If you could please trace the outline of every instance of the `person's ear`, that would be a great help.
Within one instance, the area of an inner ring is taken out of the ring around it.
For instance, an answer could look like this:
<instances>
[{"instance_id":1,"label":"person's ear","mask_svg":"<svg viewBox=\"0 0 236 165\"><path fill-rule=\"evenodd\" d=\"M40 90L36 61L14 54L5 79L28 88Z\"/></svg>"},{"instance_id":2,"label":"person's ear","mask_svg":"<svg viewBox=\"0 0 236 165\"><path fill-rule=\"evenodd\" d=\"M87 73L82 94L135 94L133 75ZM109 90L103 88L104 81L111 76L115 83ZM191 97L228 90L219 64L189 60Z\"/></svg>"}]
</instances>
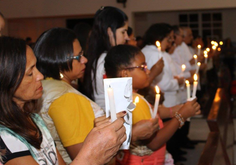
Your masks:
<instances>
[{"instance_id":1,"label":"person's ear","mask_svg":"<svg viewBox=\"0 0 236 165\"><path fill-rule=\"evenodd\" d=\"M127 69L123 69L120 73L120 77L129 77L129 71Z\"/></svg>"},{"instance_id":2,"label":"person's ear","mask_svg":"<svg viewBox=\"0 0 236 165\"><path fill-rule=\"evenodd\" d=\"M114 35L111 28L109 27L108 26L107 33L109 37L109 38L113 38L114 36Z\"/></svg>"}]
</instances>

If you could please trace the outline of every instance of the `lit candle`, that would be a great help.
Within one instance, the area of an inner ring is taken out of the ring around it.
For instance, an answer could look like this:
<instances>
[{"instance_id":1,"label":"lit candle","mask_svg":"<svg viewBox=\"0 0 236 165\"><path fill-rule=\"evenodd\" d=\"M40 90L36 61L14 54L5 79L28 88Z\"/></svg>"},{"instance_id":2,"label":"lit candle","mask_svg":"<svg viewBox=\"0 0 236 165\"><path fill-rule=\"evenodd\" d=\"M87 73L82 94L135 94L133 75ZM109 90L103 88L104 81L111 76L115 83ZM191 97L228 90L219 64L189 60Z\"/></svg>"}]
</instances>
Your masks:
<instances>
[{"instance_id":1,"label":"lit candle","mask_svg":"<svg viewBox=\"0 0 236 165\"><path fill-rule=\"evenodd\" d=\"M156 45L159 51L161 51L161 45L159 41L156 41Z\"/></svg>"},{"instance_id":2,"label":"lit candle","mask_svg":"<svg viewBox=\"0 0 236 165\"><path fill-rule=\"evenodd\" d=\"M185 81L185 82L187 90L187 100L190 99L190 84L188 80Z\"/></svg>"},{"instance_id":3,"label":"lit candle","mask_svg":"<svg viewBox=\"0 0 236 165\"><path fill-rule=\"evenodd\" d=\"M152 118L155 118L158 111L159 102L160 96L160 91L158 86L155 86L156 91L155 102L154 107L154 111L152 115Z\"/></svg>"},{"instance_id":4,"label":"lit candle","mask_svg":"<svg viewBox=\"0 0 236 165\"><path fill-rule=\"evenodd\" d=\"M199 62L197 62L197 68L195 73L198 74L200 66L201 66L201 63Z\"/></svg>"},{"instance_id":5,"label":"lit candle","mask_svg":"<svg viewBox=\"0 0 236 165\"><path fill-rule=\"evenodd\" d=\"M207 63L208 53L209 52L205 51L204 52L205 63Z\"/></svg>"},{"instance_id":6,"label":"lit candle","mask_svg":"<svg viewBox=\"0 0 236 165\"><path fill-rule=\"evenodd\" d=\"M194 53L193 57L195 60L195 65L197 65L197 57L199 57L195 54Z\"/></svg>"},{"instance_id":7,"label":"lit candle","mask_svg":"<svg viewBox=\"0 0 236 165\"><path fill-rule=\"evenodd\" d=\"M196 96L197 87L198 83L198 79L197 74L194 74L193 78L194 80L193 85L193 89L192 98L195 98Z\"/></svg>"},{"instance_id":8,"label":"lit candle","mask_svg":"<svg viewBox=\"0 0 236 165\"><path fill-rule=\"evenodd\" d=\"M210 52L210 48L206 48L206 51L209 52Z\"/></svg>"},{"instance_id":9,"label":"lit candle","mask_svg":"<svg viewBox=\"0 0 236 165\"><path fill-rule=\"evenodd\" d=\"M217 51L221 51L221 48L219 47L218 46Z\"/></svg>"},{"instance_id":10,"label":"lit candle","mask_svg":"<svg viewBox=\"0 0 236 165\"><path fill-rule=\"evenodd\" d=\"M216 42L212 40L211 43L211 45L214 45L215 43Z\"/></svg>"},{"instance_id":11,"label":"lit candle","mask_svg":"<svg viewBox=\"0 0 236 165\"><path fill-rule=\"evenodd\" d=\"M218 43L216 42L215 41L214 46L218 47Z\"/></svg>"},{"instance_id":12,"label":"lit candle","mask_svg":"<svg viewBox=\"0 0 236 165\"><path fill-rule=\"evenodd\" d=\"M109 84L109 88L107 89L109 101L110 111L111 116L111 120L112 122L116 120L117 119L116 114L115 102L114 98L114 94L113 90Z\"/></svg>"},{"instance_id":13,"label":"lit candle","mask_svg":"<svg viewBox=\"0 0 236 165\"><path fill-rule=\"evenodd\" d=\"M135 98L134 105L136 106L139 101L139 97L137 95Z\"/></svg>"},{"instance_id":14,"label":"lit candle","mask_svg":"<svg viewBox=\"0 0 236 165\"><path fill-rule=\"evenodd\" d=\"M222 45L223 45L223 41L220 41L219 44Z\"/></svg>"},{"instance_id":15,"label":"lit candle","mask_svg":"<svg viewBox=\"0 0 236 165\"><path fill-rule=\"evenodd\" d=\"M182 71L183 72L184 72L186 68L186 65L184 64L181 65Z\"/></svg>"},{"instance_id":16,"label":"lit candle","mask_svg":"<svg viewBox=\"0 0 236 165\"><path fill-rule=\"evenodd\" d=\"M213 52L214 51L216 50L216 46L214 44L212 47Z\"/></svg>"},{"instance_id":17,"label":"lit candle","mask_svg":"<svg viewBox=\"0 0 236 165\"><path fill-rule=\"evenodd\" d=\"M198 55L200 55L201 51L201 45L199 45L201 44L197 45L198 51Z\"/></svg>"}]
</instances>

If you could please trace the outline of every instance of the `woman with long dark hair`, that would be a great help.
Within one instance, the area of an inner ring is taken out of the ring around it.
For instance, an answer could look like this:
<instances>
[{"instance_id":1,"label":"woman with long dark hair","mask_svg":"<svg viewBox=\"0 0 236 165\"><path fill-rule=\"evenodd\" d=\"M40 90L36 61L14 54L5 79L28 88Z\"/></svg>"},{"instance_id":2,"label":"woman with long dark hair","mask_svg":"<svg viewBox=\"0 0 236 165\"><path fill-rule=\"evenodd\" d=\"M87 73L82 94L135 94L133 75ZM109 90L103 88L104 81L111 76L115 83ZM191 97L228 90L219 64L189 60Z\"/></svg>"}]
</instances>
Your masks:
<instances>
[{"instance_id":1,"label":"woman with long dark hair","mask_svg":"<svg viewBox=\"0 0 236 165\"><path fill-rule=\"evenodd\" d=\"M37 165L35 164L46 165L66 165L56 148L54 141L42 119L37 113L36 103L43 93L43 89L41 81L43 79L43 75L38 70L36 66L36 58L31 48L27 46L24 40L4 36L0 38L0 115L0 162L7 165L24 164ZM110 160L115 155L119 148L126 138L125 129L123 126L124 120L119 118L111 124L108 122L100 123L98 127L93 128L85 140L79 154L76 155L74 160L70 165L80 164L87 165L91 164L100 165L104 164Z\"/></svg>"},{"instance_id":2,"label":"woman with long dark hair","mask_svg":"<svg viewBox=\"0 0 236 165\"><path fill-rule=\"evenodd\" d=\"M105 75L104 66L104 59L106 56L108 50L115 45L124 44L128 38L127 32L128 26L128 18L124 12L117 8L113 7L101 7L95 14L94 22L88 42L88 50L86 54L88 59L88 63L87 63L84 77L83 90L82 92L97 103L100 106L105 109L104 89L103 84L103 79Z\"/></svg>"}]
</instances>

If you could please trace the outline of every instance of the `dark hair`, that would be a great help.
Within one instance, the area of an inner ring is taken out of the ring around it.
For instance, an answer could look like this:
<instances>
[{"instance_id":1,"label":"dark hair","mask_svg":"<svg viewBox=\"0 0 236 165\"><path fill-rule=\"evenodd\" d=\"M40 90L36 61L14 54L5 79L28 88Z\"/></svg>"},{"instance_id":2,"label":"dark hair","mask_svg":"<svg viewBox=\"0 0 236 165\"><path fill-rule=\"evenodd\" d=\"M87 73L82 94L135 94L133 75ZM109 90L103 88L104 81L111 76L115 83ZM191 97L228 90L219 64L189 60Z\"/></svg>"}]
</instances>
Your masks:
<instances>
[{"instance_id":1,"label":"dark hair","mask_svg":"<svg viewBox=\"0 0 236 165\"><path fill-rule=\"evenodd\" d=\"M175 34L180 34L180 26L176 25L174 25L173 27L172 25L172 29L174 33Z\"/></svg>"},{"instance_id":2,"label":"dark hair","mask_svg":"<svg viewBox=\"0 0 236 165\"><path fill-rule=\"evenodd\" d=\"M0 11L0 16L4 18L4 16Z\"/></svg>"},{"instance_id":3,"label":"dark hair","mask_svg":"<svg viewBox=\"0 0 236 165\"><path fill-rule=\"evenodd\" d=\"M109 7L102 7L96 12L92 29L88 42L88 49L86 54L88 59L88 62L85 71L84 77L84 81L83 85L84 87L82 92L91 99L94 100L93 87L92 83L90 82L94 82L95 85L96 83L96 73L97 63L99 58L103 52L110 50L111 46L107 32L108 28L111 28L112 32L113 32L115 41L116 41L116 30L121 27L125 25L125 23L128 19L128 18L124 12L117 8L107 6ZM96 91L96 84L94 87Z\"/></svg>"},{"instance_id":4,"label":"dark hair","mask_svg":"<svg viewBox=\"0 0 236 165\"><path fill-rule=\"evenodd\" d=\"M34 49L34 52L37 58L37 67L39 71L43 74L45 78L47 77L51 77L55 79L60 80L60 72L73 70L72 69L72 57L69 61L68 58L73 56L73 42L75 41L76 37L75 33L71 30L63 28L52 28L41 35L36 42Z\"/></svg>"},{"instance_id":5,"label":"dark hair","mask_svg":"<svg viewBox=\"0 0 236 165\"><path fill-rule=\"evenodd\" d=\"M133 32L133 29L130 27L128 27L127 33L129 37Z\"/></svg>"},{"instance_id":6,"label":"dark hair","mask_svg":"<svg viewBox=\"0 0 236 165\"><path fill-rule=\"evenodd\" d=\"M151 25L147 31L146 32L144 36L144 42L146 46L146 44L149 45L155 45L156 41L160 41L161 42L166 36L167 38L167 36L172 30L171 26L169 24L163 23L158 23Z\"/></svg>"},{"instance_id":7,"label":"dark hair","mask_svg":"<svg viewBox=\"0 0 236 165\"><path fill-rule=\"evenodd\" d=\"M38 135L39 131L36 126L29 121L29 119L33 113L36 113L36 100L32 100L25 103L23 109L20 109L16 103L13 100L14 95L19 86L23 79L25 73L26 65L26 44L24 40L15 38L2 36L0 39L0 82L0 124L8 128L24 138L33 146L39 150L42 139L36 135Z\"/></svg>"},{"instance_id":8,"label":"dark hair","mask_svg":"<svg viewBox=\"0 0 236 165\"><path fill-rule=\"evenodd\" d=\"M113 78L118 77L118 73L120 70L121 69L125 67L129 67L132 63L134 59L137 54L141 53L140 49L137 47L136 47L129 45L118 45L116 46L115 46L109 50L105 59L105 63L104 65L107 77L109 78Z\"/></svg>"},{"instance_id":9,"label":"dark hair","mask_svg":"<svg viewBox=\"0 0 236 165\"><path fill-rule=\"evenodd\" d=\"M83 50L86 52L89 34L90 34L91 30L92 27L87 23L82 22L77 24L76 24L74 28L73 29L73 30L75 33L77 37L77 39L78 39Z\"/></svg>"}]
</instances>

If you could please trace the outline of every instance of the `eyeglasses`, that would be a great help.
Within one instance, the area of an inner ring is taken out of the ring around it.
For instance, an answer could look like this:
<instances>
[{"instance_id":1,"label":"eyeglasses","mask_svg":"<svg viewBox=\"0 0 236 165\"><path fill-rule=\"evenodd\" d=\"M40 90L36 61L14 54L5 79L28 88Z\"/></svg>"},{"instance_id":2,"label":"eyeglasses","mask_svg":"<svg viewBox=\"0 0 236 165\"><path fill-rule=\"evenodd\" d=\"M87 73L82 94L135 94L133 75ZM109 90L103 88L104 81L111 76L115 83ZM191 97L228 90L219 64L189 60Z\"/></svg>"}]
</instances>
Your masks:
<instances>
[{"instance_id":1,"label":"eyeglasses","mask_svg":"<svg viewBox=\"0 0 236 165\"><path fill-rule=\"evenodd\" d=\"M147 70L147 64L145 63L139 66L129 67L123 68L126 69L132 69L139 68L143 71L146 72Z\"/></svg>"},{"instance_id":2,"label":"eyeglasses","mask_svg":"<svg viewBox=\"0 0 236 165\"><path fill-rule=\"evenodd\" d=\"M78 54L80 55L69 57L67 57L67 59L71 59L74 60L74 59L80 62L81 62L81 59L83 55L83 50Z\"/></svg>"},{"instance_id":3,"label":"eyeglasses","mask_svg":"<svg viewBox=\"0 0 236 165\"><path fill-rule=\"evenodd\" d=\"M171 36L167 36L167 42L171 43L172 41L173 43L173 38Z\"/></svg>"}]
</instances>

